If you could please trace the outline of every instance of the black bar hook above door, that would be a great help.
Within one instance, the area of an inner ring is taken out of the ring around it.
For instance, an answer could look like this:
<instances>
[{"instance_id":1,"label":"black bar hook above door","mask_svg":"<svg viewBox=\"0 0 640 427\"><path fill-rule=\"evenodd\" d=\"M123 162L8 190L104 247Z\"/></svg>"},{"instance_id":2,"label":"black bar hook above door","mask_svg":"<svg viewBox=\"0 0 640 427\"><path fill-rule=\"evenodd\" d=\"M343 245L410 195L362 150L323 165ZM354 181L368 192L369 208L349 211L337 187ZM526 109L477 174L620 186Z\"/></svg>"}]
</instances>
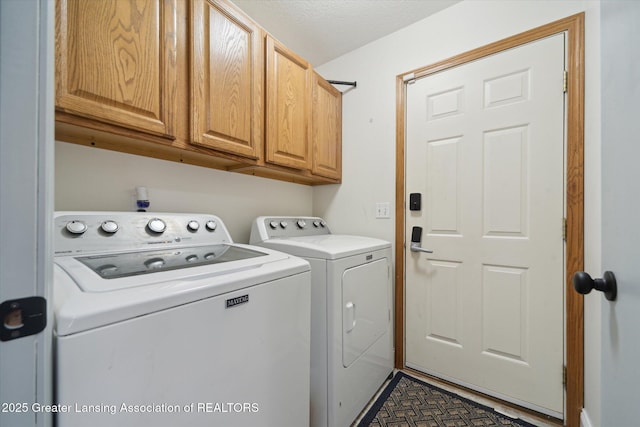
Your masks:
<instances>
[{"instance_id":1,"label":"black bar hook above door","mask_svg":"<svg viewBox=\"0 0 640 427\"><path fill-rule=\"evenodd\" d=\"M346 85L356 87L357 85L357 81L350 82L346 81L331 80L327 80L328 83L336 85Z\"/></svg>"}]
</instances>

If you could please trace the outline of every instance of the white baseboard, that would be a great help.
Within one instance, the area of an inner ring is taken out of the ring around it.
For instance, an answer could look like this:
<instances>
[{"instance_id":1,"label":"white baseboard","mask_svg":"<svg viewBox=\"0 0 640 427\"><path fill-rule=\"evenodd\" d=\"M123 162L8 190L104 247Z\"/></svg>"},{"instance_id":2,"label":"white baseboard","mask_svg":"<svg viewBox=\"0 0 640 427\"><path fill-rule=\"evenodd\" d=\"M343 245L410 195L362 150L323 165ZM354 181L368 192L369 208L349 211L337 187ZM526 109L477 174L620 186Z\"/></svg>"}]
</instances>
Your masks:
<instances>
[{"instance_id":1,"label":"white baseboard","mask_svg":"<svg viewBox=\"0 0 640 427\"><path fill-rule=\"evenodd\" d=\"M593 426L586 410L583 408L581 412L580 419L580 426L583 427L593 427Z\"/></svg>"}]
</instances>

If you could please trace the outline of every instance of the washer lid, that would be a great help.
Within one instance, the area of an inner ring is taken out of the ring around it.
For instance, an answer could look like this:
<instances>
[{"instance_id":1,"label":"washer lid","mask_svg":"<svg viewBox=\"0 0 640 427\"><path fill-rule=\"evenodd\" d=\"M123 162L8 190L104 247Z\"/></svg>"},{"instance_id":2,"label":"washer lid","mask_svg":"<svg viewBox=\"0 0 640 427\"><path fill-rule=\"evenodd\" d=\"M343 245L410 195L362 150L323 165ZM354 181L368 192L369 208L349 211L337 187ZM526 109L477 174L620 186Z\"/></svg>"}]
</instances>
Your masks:
<instances>
[{"instance_id":1,"label":"washer lid","mask_svg":"<svg viewBox=\"0 0 640 427\"><path fill-rule=\"evenodd\" d=\"M201 247L171 248L158 250L95 255L75 257L75 259L83 264L104 279L112 279L140 275L207 265L218 264L266 256L266 253L250 249L227 245L209 245Z\"/></svg>"},{"instance_id":2,"label":"washer lid","mask_svg":"<svg viewBox=\"0 0 640 427\"><path fill-rule=\"evenodd\" d=\"M221 296L230 292L246 289L259 285L274 283L281 279L296 276L302 285L308 284L309 263L302 259L268 249L235 244L236 248L261 250L265 255L254 258L209 265L110 279L104 279L86 266L72 257L56 257L54 265L54 285L53 300L55 311L55 332L57 336L63 336L131 319L151 313L204 299ZM225 302L223 296L221 304Z\"/></svg>"},{"instance_id":3,"label":"washer lid","mask_svg":"<svg viewBox=\"0 0 640 427\"><path fill-rule=\"evenodd\" d=\"M330 234L328 235L306 236L286 238L279 238L269 239L257 244L277 250L297 256L306 257L328 259L337 259L367 252L391 247L390 242L379 239L361 236Z\"/></svg>"},{"instance_id":4,"label":"washer lid","mask_svg":"<svg viewBox=\"0 0 640 427\"><path fill-rule=\"evenodd\" d=\"M189 278L231 275L242 270L253 269L288 258L283 254L279 254L256 247L224 244L177 248L168 248L146 251L110 253L82 256L73 256L57 257L53 260L71 277L80 289L85 292L108 292L135 287L145 286L173 280L185 280Z\"/></svg>"}]
</instances>

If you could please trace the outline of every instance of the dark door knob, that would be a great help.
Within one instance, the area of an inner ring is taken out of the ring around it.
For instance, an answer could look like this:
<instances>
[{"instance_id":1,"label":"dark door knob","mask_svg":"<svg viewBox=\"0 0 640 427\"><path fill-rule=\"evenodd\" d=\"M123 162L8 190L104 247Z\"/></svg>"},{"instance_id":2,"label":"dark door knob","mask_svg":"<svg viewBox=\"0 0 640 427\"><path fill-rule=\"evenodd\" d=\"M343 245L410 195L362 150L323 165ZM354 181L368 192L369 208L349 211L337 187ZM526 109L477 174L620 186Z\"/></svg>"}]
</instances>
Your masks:
<instances>
[{"instance_id":1,"label":"dark door knob","mask_svg":"<svg viewBox=\"0 0 640 427\"><path fill-rule=\"evenodd\" d=\"M604 293L607 300L614 301L617 295L617 282L614 273L607 271L603 274L603 278L593 279L591 277L587 272L576 272L573 277L573 284L575 289L578 293L585 294L589 294L593 288Z\"/></svg>"}]
</instances>

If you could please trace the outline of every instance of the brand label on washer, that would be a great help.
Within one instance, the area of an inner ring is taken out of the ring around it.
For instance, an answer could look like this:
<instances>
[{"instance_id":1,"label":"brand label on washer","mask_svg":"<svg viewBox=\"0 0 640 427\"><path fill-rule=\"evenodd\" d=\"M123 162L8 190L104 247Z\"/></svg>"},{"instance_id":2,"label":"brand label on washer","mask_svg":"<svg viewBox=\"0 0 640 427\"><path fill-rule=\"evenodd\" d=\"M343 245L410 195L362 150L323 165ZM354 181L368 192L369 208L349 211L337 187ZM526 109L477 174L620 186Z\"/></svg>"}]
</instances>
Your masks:
<instances>
[{"instance_id":1,"label":"brand label on washer","mask_svg":"<svg viewBox=\"0 0 640 427\"><path fill-rule=\"evenodd\" d=\"M231 308L235 306L249 302L249 295L247 294L248 295L244 295L226 300L226 308Z\"/></svg>"}]
</instances>

